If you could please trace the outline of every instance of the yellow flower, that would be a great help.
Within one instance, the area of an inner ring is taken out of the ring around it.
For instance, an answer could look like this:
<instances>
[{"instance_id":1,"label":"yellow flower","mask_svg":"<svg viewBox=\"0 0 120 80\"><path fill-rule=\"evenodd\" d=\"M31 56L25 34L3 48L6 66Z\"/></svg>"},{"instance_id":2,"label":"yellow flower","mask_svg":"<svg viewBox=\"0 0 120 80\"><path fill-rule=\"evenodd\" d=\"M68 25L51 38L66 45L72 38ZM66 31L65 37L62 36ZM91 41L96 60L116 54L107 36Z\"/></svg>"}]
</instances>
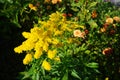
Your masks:
<instances>
[{"instance_id":1,"label":"yellow flower","mask_svg":"<svg viewBox=\"0 0 120 80\"><path fill-rule=\"evenodd\" d=\"M73 41L73 39L72 38L68 38L67 42L70 43L74 42Z\"/></svg>"},{"instance_id":2,"label":"yellow flower","mask_svg":"<svg viewBox=\"0 0 120 80\"><path fill-rule=\"evenodd\" d=\"M111 18L107 18L106 21L106 23L111 24L113 23L113 19Z\"/></svg>"},{"instance_id":3,"label":"yellow flower","mask_svg":"<svg viewBox=\"0 0 120 80\"><path fill-rule=\"evenodd\" d=\"M45 60L44 60L42 64L42 66L44 69L49 71L50 69L51 71L51 67L50 63Z\"/></svg>"},{"instance_id":4,"label":"yellow flower","mask_svg":"<svg viewBox=\"0 0 120 80\"><path fill-rule=\"evenodd\" d=\"M85 36L85 32L81 32L80 30L74 30L73 34L75 37L79 37L84 38Z\"/></svg>"},{"instance_id":5,"label":"yellow flower","mask_svg":"<svg viewBox=\"0 0 120 80\"><path fill-rule=\"evenodd\" d=\"M57 51L55 50L51 51L53 50L49 50L47 54L48 56L48 58L53 59L55 56Z\"/></svg>"},{"instance_id":6,"label":"yellow flower","mask_svg":"<svg viewBox=\"0 0 120 80\"><path fill-rule=\"evenodd\" d=\"M62 0L58 0L58 2L62 2Z\"/></svg>"},{"instance_id":7,"label":"yellow flower","mask_svg":"<svg viewBox=\"0 0 120 80\"><path fill-rule=\"evenodd\" d=\"M28 32L23 32L22 35L26 38L30 38L31 34Z\"/></svg>"},{"instance_id":8,"label":"yellow flower","mask_svg":"<svg viewBox=\"0 0 120 80\"><path fill-rule=\"evenodd\" d=\"M52 0L53 5L54 4L57 4L57 2L62 2L62 0Z\"/></svg>"},{"instance_id":9,"label":"yellow flower","mask_svg":"<svg viewBox=\"0 0 120 80\"><path fill-rule=\"evenodd\" d=\"M45 39L45 41L47 41L49 43L53 42L52 41L52 39L51 38L47 36Z\"/></svg>"},{"instance_id":10,"label":"yellow flower","mask_svg":"<svg viewBox=\"0 0 120 80\"><path fill-rule=\"evenodd\" d=\"M30 3L29 6L30 9L36 11L37 11L37 7L36 6L32 6L34 5Z\"/></svg>"},{"instance_id":11,"label":"yellow flower","mask_svg":"<svg viewBox=\"0 0 120 80\"><path fill-rule=\"evenodd\" d=\"M64 32L57 30L56 30L54 34L55 36L60 35Z\"/></svg>"},{"instance_id":12,"label":"yellow flower","mask_svg":"<svg viewBox=\"0 0 120 80\"><path fill-rule=\"evenodd\" d=\"M60 61L60 57L58 56L53 59L56 61Z\"/></svg>"},{"instance_id":13,"label":"yellow flower","mask_svg":"<svg viewBox=\"0 0 120 80\"><path fill-rule=\"evenodd\" d=\"M14 48L14 51L17 53L22 53L23 49L22 51L22 46L21 45L19 46Z\"/></svg>"},{"instance_id":14,"label":"yellow flower","mask_svg":"<svg viewBox=\"0 0 120 80\"><path fill-rule=\"evenodd\" d=\"M120 22L120 17L116 16L112 18L114 19L113 20L117 21L115 22Z\"/></svg>"},{"instance_id":15,"label":"yellow flower","mask_svg":"<svg viewBox=\"0 0 120 80\"><path fill-rule=\"evenodd\" d=\"M59 1L57 0L52 0L52 3L55 4Z\"/></svg>"},{"instance_id":16,"label":"yellow flower","mask_svg":"<svg viewBox=\"0 0 120 80\"><path fill-rule=\"evenodd\" d=\"M49 44L46 42L45 42L43 46L43 50L47 52Z\"/></svg>"},{"instance_id":17,"label":"yellow flower","mask_svg":"<svg viewBox=\"0 0 120 80\"><path fill-rule=\"evenodd\" d=\"M105 80L109 80L108 76L107 78L106 76Z\"/></svg>"},{"instance_id":18,"label":"yellow flower","mask_svg":"<svg viewBox=\"0 0 120 80\"><path fill-rule=\"evenodd\" d=\"M57 44L59 43L58 39L53 38L52 43L56 45Z\"/></svg>"},{"instance_id":19,"label":"yellow flower","mask_svg":"<svg viewBox=\"0 0 120 80\"><path fill-rule=\"evenodd\" d=\"M43 54L42 51L43 51L42 48L38 48L40 49L37 49L34 55L35 60L36 59L41 58L39 57Z\"/></svg>"},{"instance_id":20,"label":"yellow flower","mask_svg":"<svg viewBox=\"0 0 120 80\"><path fill-rule=\"evenodd\" d=\"M32 54L28 54L30 53L26 54L25 58L23 60L23 64L25 65L29 64L32 60Z\"/></svg>"}]
</instances>

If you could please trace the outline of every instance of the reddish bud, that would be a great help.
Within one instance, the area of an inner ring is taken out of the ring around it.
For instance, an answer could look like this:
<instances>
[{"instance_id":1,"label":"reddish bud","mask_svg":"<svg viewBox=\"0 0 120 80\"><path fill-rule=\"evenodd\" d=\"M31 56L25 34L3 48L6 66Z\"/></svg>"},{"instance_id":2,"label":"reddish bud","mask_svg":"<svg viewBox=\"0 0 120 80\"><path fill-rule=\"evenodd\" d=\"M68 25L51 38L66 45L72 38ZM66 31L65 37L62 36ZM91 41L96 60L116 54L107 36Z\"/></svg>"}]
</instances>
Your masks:
<instances>
[{"instance_id":1,"label":"reddish bud","mask_svg":"<svg viewBox=\"0 0 120 80\"><path fill-rule=\"evenodd\" d=\"M110 34L112 35L115 34L115 30L110 30Z\"/></svg>"},{"instance_id":2,"label":"reddish bud","mask_svg":"<svg viewBox=\"0 0 120 80\"><path fill-rule=\"evenodd\" d=\"M64 15L62 16L67 17L67 14L65 13L62 14Z\"/></svg>"},{"instance_id":3,"label":"reddish bud","mask_svg":"<svg viewBox=\"0 0 120 80\"><path fill-rule=\"evenodd\" d=\"M68 16L71 17L72 17L72 14L68 13Z\"/></svg>"},{"instance_id":4,"label":"reddish bud","mask_svg":"<svg viewBox=\"0 0 120 80\"><path fill-rule=\"evenodd\" d=\"M87 29L83 31L85 31L85 34L88 34L89 32Z\"/></svg>"},{"instance_id":5,"label":"reddish bud","mask_svg":"<svg viewBox=\"0 0 120 80\"><path fill-rule=\"evenodd\" d=\"M109 55L113 53L113 49L109 47L107 48L105 48L102 52L103 55Z\"/></svg>"},{"instance_id":6,"label":"reddish bud","mask_svg":"<svg viewBox=\"0 0 120 80\"><path fill-rule=\"evenodd\" d=\"M79 0L75 0L75 1L77 4Z\"/></svg>"}]
</instances>

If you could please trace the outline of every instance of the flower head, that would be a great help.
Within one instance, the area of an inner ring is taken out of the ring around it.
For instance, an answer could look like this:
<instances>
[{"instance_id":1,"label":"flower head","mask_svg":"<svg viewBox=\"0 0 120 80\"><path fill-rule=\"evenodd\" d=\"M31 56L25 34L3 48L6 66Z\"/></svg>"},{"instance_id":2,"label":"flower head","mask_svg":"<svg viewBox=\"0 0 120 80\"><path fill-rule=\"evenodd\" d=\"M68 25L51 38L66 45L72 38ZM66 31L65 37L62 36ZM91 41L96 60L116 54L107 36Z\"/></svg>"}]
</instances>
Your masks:
<instances>
[{"instance_id":1,"label":"flower head","mask_svg":"<svg viewBox=\"0 0 120 80\"><path fill-rule=\"evenodd\" d=\"M23 60L23 64L27 65L27 63L28 65L30 61L31 63L32 59L32 54L30 54L28 53Z\"/></svg>"},{"instance_id":2,"label":"flower head","mask_svg":"<svg viewBox=\"0 0 120 80\"><path fill-rule=\"evenodd\" d=\"M85 38L85 32L81 32L80 30L74 30L73 34L74 34L75 37L78 37Z\"/></svg>"},{"instance_id":3,"label":"flower head","mask_svg":"<svg viewBox=\"0 0 120 80\"><path fill-rule=\"evenodd\" d=\"M49 71L50 69L51 71L51 67L50 63L45 60L44 60L42 64L42 66L44 69Z\"/></svg>"},{"instance_id":4,"label":"flower head","mask_svg":"<svg viewBox=\"0 0 120 80\"><path fill-rule=\"evenodd\" d=\"M52 1L53 4L57 4L58 2L62 2L62 0L52 0Z\"/></svg>"},{"instance_id":5,"label":"flower head","mask_svg":"<svg viewBox=\"0 0 120 80\"><path fill-rule=\"evenodd\" d=\"M112 18L114 19L113 20L117 21L115 22L120 22L120 17L116 16Z\"/></svg>"},{"instance_id":6,"label":"flower head","mask_svg":"<svg viewBox=\"0 0 120 80\"><path fill-rule=\"evenodd\" d=\"M49 50L47 54L48 54L48 58L53 59L55 56L57 51L55 50L51 51L53 50Z\"/></svg>"},{"instance_id":7,"label":"flower head","mask_svg":"<svg viewBox=\"0 0 120 80\"><path fill-rule=\"evenodd\" d=\"M37 11L37 7L30 3L29 6L30 9L36 11Z\"/></svg>"},{"instance_id":8,"label":"flower head","mask_svg":"<svg viewBox=\"0 0 120 80\"><path fill-rule=\"evenodd\" d=\"M113 23L113 19L111 18L107 18L106 21L106 23L111 24Z\"/></svg>"}]
</instances>

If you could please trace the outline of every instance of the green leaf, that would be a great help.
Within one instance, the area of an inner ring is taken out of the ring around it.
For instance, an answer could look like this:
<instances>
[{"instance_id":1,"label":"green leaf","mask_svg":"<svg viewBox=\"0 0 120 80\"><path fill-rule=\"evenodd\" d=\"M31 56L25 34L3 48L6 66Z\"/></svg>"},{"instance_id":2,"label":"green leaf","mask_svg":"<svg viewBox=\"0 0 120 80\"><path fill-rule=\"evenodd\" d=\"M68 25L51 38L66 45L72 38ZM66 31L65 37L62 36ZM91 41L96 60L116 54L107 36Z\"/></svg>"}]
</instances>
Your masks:
<instances>
[{"instance_id":1,"label":"green leaf","mask_svg":"<svg viewBox=\"0 0 120 80\"><path fill-rule=\"evenodd\" d=\"M62 79L63 80L68 80L68 72L67 70Z\"/></svg>"},{"instance_id":2,"label":"green leaf","mask_svg":"<svg viewBox=\"0 0 120 80\"><path fill-rule=\"evenodd\" d=\"M21 28L21 26L18 22L14 21L13 22L17 27Z\"/></svg>"},{"instance_id":3,"label":"green leaf","mask_svg":"<svg viewBox=\"0 0 120 80\"><path fill-rule=\"evenodd\" d=\"M92 51L89 50L86 50L85 53L88 54Z\"/></svg>"},{"instance_id":4,"label":"green leaf","mask_svg":"<svg viewBox=\"0 0 120 80\"><path fill-rule=\"evenodd\" d=\"M39 71L36 75L36 80L39 80L40 78Z\"/></svg>"},{"instance_id":5,"label":"green leaf","mask_svg":"<svg viewBox=\"0 0 120 80\"><path fill-rule=\"evenodd\" d=\"M89 9L96 6L97 2L92 2L91 4L90 2Z\"/></svg>"},{"instance_id":6,"label":"green leaf","mask_svg":"<svg viewBox=\"0 0 120 80\"><path fill-rule=\"evenodd\" d=\"M52 78L52 80L60 80L60 78Z\"/></svg>"},{"instance_id":7,"label":"green leaf","mask_svg":"<svg viewBox=\"0 0 120 80\"><path fill-rule=\"evenodd\" d=\"M97 28L98 27L97 23L93 20L89 20L91 21L88 21L88 23L91 27L92 28Z\"/></svg>"},{"instance_id":8,"label":"green leaf","mask_svg":"<svg viewBox=\"0 0 120 80\"><path fill-rule=\"evenodd\" d=\"M81 80L81 79L78 75L78 74L74 69L71 73L72 76Z\"/></svg>"},{"instance_id":9,"label":"green leaf","mask_svg":"<svg viewBox=\"0 0 120 80\"><path fill-rule=\"evenodd\" d=\"M80 10L76 8L74 8L72 7L71 9L76 12Z\"/></svg>"},{"instance_id":10,"label":"green leaf","mask_svg":"<svg viewBox=\"0 0 120 80\"><path fill-rule=\"evenodd\" d=\"M21 78L23 79L26 79L30 77L31 75L27 72L20 72L20 75L25 75Z\"/></svg>"},{"instance_id":11,"label":"green leaf","mask_svg":"<svg viewBox=\"0 0 120 80\"><path fill-rule=\"evenodd\" d=\"M98 68L99 67L98 63L94 62L93 62L86 64L87 67L92 68Z\"/></svg>"}]
</instances>

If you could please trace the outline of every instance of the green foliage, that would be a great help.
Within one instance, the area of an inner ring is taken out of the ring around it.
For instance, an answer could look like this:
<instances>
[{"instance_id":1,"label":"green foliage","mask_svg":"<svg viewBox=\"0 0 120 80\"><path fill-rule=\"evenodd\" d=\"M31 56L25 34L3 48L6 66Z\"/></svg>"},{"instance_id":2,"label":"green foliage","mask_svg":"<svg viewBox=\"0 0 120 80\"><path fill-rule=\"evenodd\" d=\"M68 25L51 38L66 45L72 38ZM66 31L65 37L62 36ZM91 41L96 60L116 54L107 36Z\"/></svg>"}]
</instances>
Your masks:
<instances>
[{"instance_id":1,"label":"green foliage","mask_svg":"<svg viewBox=\"0 0 120 80\"><path fill-rule=\"evenodd\" d=\"M19 11L14 13L21 16L20 20L23 24L26 20L31 21L37 24L39 28L44 28L43 32L52 31L47 29L49 29L54 23L53 29L52 27L53 31L57 26L57 30L61 30L61 26L65 26L67 24L65 23L70 24L66 26L69 28L64 27L63 32L63 34L58 36L54 36L54 33L50 36L52 33L46 34L44 39L47 37L54 38L58 39L61 43L57 45L55 45L51 47L51 43L48 48L51 49L55 49L57 50L57 54L60 58L60 62L56 62L46 57L47 53L47 52L44 51L42 57L35 59L33 58L26 71L21 73L22 77L22 80L29 80L27 79L34 80L103 80L107 77L112 80L116 79L117 80L120 78L118 76L119 72L119 68L118 66L120 65L119 58L120 47L118 46L120 43L120 31L119 33L120 22L113 20L115 16L120 17L119 12L120 14L120 10L115 6L109 2L102 2L102 0L79 0L81 1L75 0L65 0L61 2L54 4L51 1L47 0L50 2L44 2L44 0L39 0L35 1L31 1L32 4L36 7L37 7L37 11L32 8L28 7L30 2L23 2L22 8L19 9ZM55 15L53 19L49 19L51 15L49 14L55 13L57 11L64 15L65 20L62 22L62 18L61 16L59 21L56 17L60 17ZM43 60L47 60L51 65L52 67L50 71L46 70L41 66L43 61ZM82 34L81 35L83 36L77 36L77 37L72 33L76 30L80 30ZM73 25L71 24L74 23L74 28L70 31L69 27ZM67 40L71 37L72 41L73 42L69 43L68 44ZM25 51L28 52L33 52L32 54L33 56L35 52L33 48L31 51ZM112 17L113 22L109 22L111 21L106 19L111 19ZM53 20L53 23L49 23L49 22ZM58 20L57 24L54 20ZM80 25L80 27L76 27L76 25ZM38 22L41 21L45 21L42 23ZM46 22L46 24L47 25L43 25L45 22ZM9 13L8 16L12 16ZM37 40L33 43L35 43L39 40ZM16 20L14 20L18 22L20 21ZM49 27L46 26L49 25ZM14 18L17 19L19 18ZM44 43L43 46L45 45Z\"/></svg>"}]
</instances>

